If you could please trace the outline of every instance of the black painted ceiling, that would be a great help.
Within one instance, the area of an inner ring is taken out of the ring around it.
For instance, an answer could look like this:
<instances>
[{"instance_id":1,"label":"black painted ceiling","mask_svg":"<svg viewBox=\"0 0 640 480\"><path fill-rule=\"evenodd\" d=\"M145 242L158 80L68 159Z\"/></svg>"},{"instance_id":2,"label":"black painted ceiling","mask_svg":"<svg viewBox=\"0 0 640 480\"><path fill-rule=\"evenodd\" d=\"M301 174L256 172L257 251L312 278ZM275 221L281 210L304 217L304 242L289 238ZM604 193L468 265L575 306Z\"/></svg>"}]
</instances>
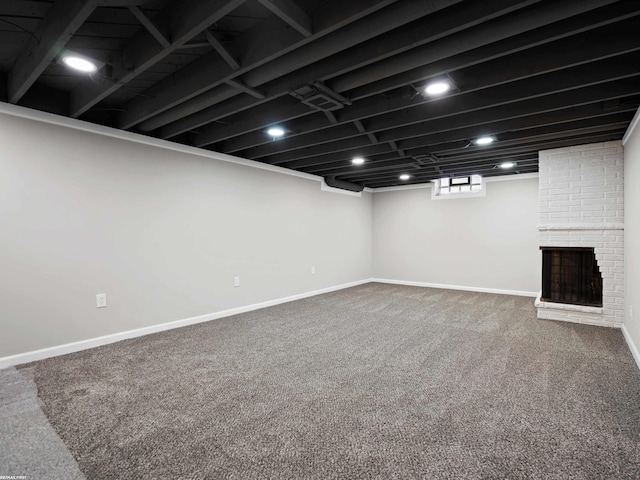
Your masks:
<instances>
[{"instance_id":1,"label":"black painted ceiling","mask_svg":"<svg viewBox=\"0 0 640 480\"><path fill-rule=\"evenodd\" d=\"M538 150L621 138L640 103L640 0L490 0L181 0L0 0L0 100L254 160L371 187L425 182L446 175L480 174L487 176L536 172ZM60 63L60 55L68 50L96 59L102 67L92 75L75 73ZM425 96L423 87L432 79L446 79L455 87L440 98ZM498 140L488 147L475 146L472 139L491 133ZM276 141L265 131L278 124L287 134ZM518 164L510 171L495 166L506 159ZM365 157L364 165L351 165L354 156ZM399 173L410 173L410 181L399 181Z\"/></svg>"}]
</instances>

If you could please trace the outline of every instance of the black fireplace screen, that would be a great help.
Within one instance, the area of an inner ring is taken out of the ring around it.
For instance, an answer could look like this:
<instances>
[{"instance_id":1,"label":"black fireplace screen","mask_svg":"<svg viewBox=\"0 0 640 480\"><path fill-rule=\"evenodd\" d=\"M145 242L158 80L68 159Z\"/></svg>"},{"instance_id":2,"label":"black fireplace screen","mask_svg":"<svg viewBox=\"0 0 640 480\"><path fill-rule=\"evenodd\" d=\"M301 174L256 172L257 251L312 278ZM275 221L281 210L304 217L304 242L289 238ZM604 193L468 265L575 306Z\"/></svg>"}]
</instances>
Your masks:
<instances>
[{"instance_id":1,"label":"black fireplace screen","mask_svg":"<svg viewBox=\"0 0 640 480\"><path fill-rule=\"evenodd\" d=\"M602 278L598 268L594 248L552 247L541 247L543 256L542 275L542 301L602 307Z\"/></svg>"}]
</instances>

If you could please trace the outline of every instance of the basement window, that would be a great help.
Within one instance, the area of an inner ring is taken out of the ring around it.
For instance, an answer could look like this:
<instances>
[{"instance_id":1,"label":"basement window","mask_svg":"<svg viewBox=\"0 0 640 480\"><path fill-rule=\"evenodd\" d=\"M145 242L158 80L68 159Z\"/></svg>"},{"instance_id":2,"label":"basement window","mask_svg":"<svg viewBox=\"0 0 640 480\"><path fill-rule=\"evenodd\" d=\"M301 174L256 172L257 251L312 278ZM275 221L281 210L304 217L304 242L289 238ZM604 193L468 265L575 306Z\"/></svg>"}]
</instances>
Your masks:
<instances>
[{"instance_id":1,"label":"basement window","mask_svg":"<svg viewBox=\"0 0 640 480\"><path fill-rule=\"evenodd\" d=\"M445 177L433 181L432 194L432 199L465 198L483 196L487 195L484 189L484 184L480 175L470 175L459 177Z\"/></svg>"}]
</instances>

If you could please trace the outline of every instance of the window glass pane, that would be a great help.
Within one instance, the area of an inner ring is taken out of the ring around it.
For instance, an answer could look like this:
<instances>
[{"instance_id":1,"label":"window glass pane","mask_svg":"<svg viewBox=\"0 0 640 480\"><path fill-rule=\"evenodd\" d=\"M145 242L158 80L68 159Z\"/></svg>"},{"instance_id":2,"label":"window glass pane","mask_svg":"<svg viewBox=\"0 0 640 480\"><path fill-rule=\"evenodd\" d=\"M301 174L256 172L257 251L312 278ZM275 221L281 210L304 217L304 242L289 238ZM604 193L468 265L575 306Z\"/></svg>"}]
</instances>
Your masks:
<instances>
[{"instance_id":1,"label":"window glass pane","mask_svg":"<svg viewBox=\"0 0 640 480\"><path fill-rule=\"evenodd\" d=\"M479 193L483 192L482 175L469 175L471 176L455 177L444 177L433 181L435 190L434 197L441 195L449 196L450 195L455 196L474 193Z\"/></svg>"},{"instance_id":2,"label":"window glass pane","mask_svg":"<svg viewBox=\"0 0 640 480\"><path fill-rule=\"evenodd\" d=\"M451 180L451 184L454 185L469 184L469 177L460 177L458 178L452 178Z\"/></svg>"}]
</instances>

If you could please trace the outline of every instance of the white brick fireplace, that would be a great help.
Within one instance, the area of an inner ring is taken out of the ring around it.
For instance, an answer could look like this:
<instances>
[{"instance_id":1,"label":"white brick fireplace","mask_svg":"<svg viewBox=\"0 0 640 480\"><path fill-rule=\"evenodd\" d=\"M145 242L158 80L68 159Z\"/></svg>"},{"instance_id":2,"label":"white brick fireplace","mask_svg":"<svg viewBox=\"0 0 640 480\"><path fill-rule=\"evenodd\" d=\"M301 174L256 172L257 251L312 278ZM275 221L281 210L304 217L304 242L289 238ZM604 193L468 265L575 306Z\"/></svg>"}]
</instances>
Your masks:
<instances>
[{"instance_id":1,"label":"white brick fireplace","mask_svg":"<svg viewBox=\"0 0 640 480\"><path fill-rule=\"evenodd\" d=\"M602 278L602 308L544 302L537 298L538 318L611 326L621 326L623 321L624 301L624 258L623 149L621 141L612 141L543 151L539 152L540 215L539 235L541 247L590 247L595 249L595 255Z\"/></svg>"}]
</instances>

